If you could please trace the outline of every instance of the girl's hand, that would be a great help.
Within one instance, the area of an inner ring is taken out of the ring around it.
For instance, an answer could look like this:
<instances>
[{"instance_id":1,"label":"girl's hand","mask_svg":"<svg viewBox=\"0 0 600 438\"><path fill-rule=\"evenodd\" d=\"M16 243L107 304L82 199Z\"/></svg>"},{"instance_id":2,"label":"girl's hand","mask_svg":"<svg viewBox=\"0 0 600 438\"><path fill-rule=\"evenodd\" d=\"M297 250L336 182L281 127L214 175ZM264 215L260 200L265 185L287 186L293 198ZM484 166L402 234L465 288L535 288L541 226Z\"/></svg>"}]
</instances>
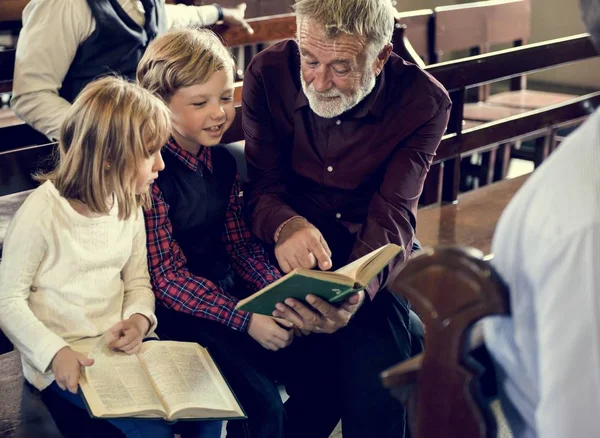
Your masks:
<instances>
[{"instance_id":1,"label":"girl's hand","mask_svg":"<svg viewBox=\"0 0 600 438\"><path fill-rule=\"evenodd\" d=\"M119 322L110 329L107 334L107 341L108 347L117 350L130 354L135 354L141 347L142 341L150 326L150 321L144 316L140 314L134 314L129 319Z\"/></svg>"},{"instance_id":2,"label":"girl's hand","mask_svg":"<svg viewBox=\"0 0 600 438\"><path fill-rule=\"evenodd\" d=\"M52 361L51 367L55 377L56 382L60 389L64 390L68 389L71 393L76 394L80 375L80 369L83 365L85 367L93 365L94 360L89 358L82 354L74 351L69 347L64 347L56 353Z\"/></svg>"}]
</instances>

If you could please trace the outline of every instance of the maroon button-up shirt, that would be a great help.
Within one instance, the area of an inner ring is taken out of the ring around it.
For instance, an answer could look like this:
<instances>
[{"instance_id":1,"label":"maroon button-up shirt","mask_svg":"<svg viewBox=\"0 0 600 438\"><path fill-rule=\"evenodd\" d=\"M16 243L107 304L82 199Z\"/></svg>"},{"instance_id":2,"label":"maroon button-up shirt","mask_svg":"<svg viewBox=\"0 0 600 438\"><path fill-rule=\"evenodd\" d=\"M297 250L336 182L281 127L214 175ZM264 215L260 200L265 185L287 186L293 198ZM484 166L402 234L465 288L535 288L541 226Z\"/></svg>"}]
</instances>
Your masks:
<instances>
[{"instance_id":1,"label":"maroon button-up shirt","mask_svg":"<svg viewBox=\"0 0 600 438\"><path fill-rule=\"evenodd\" d=\"M300 83L300 56L296 41L288 40L274 45L254 57L244 77L243 98L243 127L246 139L245 147L249 180L245 190L245 197L252 216L252 229L261 240L273 244L276 229L287 219L296 215L304 216L322 232L333 253L334 268L340 267L387 243L394 243L406 249L367 289L371 296L377 292L391 269L409 256L415 231L418 201L429 168L447 124L451 103L443 86L421 69L392 54L371 93L353 109L334 119L321 118L312 111Z\"/></svg>"}]
</instances>

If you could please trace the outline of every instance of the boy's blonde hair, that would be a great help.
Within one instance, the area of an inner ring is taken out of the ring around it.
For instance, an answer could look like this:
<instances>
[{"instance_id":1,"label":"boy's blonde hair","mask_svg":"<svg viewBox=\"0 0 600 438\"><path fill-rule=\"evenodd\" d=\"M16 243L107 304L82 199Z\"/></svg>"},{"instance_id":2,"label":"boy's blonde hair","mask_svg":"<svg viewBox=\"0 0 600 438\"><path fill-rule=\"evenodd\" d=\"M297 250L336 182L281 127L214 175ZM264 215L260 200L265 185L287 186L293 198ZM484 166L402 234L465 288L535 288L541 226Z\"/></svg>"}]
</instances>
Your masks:
<instances>
[{"instance_id":1,"label":"boy's blonde hair","mask_svg":"<svg viewBox=\"0 0 600 438\"><path fill-rule=\"evenodd\" d=\"M136 75L138 84L157 95L168 103L175 92L181 88L204 83L209 80L213 73L224 69L234 71L234 62L232 56L219 39L213 32L205 29L183 28L168 31L151 42L145 52L138 66Z\"/></svg>"},{"instance_id":2,"label":"boy's blonde hair","mask_svg":"<svg viewBox=\"0 0 600 438\"><path fill-rule=\"evenodd\" d=\"M137 170L141 163L168 141L171 129L169 110L160 99L135 84L116 77L106 77L89 83L75 100L61 129L59 144L59 159L56 167L51 173L35 176L40 181L50 179L63 197L84 203L94 213L107 214L112 206L106 203L113 194L118 206L120 219L128 219L141 205L150 206L149 194L135 195Z\"/></svg>"}]
</instances>

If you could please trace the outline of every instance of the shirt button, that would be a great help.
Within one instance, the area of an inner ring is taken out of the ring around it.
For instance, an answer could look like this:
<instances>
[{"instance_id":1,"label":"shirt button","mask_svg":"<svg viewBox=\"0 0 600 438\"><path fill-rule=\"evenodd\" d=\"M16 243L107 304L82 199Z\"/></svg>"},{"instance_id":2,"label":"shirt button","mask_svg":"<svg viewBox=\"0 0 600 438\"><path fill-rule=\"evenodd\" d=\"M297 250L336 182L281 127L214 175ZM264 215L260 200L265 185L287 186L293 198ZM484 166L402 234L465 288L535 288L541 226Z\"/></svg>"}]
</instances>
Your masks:
<instances>
[{"instance_id":1,"label":"shirt button","mask_svg":"<svg viewBox=\"0 0 600 438\"><path fill-rule=\"evenodd\" d=\"M341 120L338 119L335 123L337 124L335 125L339 125L337 126L341 125Z\"/></svg>"},{"instance_id":2,"label":"shirt button","mask_svg":"<svg viewBox=\"0 0 600 438\"><path fill-rule=\"evenodd\" d=\"M342 213L336 213L335 217L338 219L340 219L342 215L340 214Z\"/></svg>"},{"instance_id":3,"label":"shirt button","mask_svg":"<svg viewBox=\"0 0 600 438\"><path fill-rule=\"evenodd\" d=\"M332 172L333 171L333 167L332 166L328 166L327 169L328 172Z\"/></svg>"},{"instance_id":4,"label":"shirt button","mask_svg":"<svg viewBox=\"0 0 600 438\"><path fill-rule=\"evenodd\" d=\"M35 292L37 291L37 287L33 286L31 286L30 289L31 292Z\"/></svg>"}]
</instances>

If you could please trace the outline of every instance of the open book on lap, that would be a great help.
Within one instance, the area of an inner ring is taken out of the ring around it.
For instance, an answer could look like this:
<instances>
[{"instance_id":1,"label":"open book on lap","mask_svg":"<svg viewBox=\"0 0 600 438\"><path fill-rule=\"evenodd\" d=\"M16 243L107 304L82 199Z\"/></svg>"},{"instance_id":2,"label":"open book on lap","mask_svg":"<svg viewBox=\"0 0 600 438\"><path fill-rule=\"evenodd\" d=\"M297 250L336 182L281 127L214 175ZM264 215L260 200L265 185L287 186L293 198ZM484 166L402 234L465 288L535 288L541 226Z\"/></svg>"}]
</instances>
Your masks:
<instances>
[{"instance_id":1,"label":"open book on lap","mask_svg":"<svg viewBox=\"0 0 600 438\"><path fill-rule=\"evenodd\" d=\"M90 413L93 417L104 418L130 417L137 418L152 418L173 421L185 419L192 420L234 419L247 417L207 350L195 343L163 341L149 341L143 343L139 352L133 355L112 351L106 347L95 349L88 355L96 361L91 367L87 367L81 377L79 384Z\"/></svg>"},{"instance_id":2,"label":"open book on lap","mask_svg":"<svg viewBox=\"0 0 600 438\"><path fill-rule=\"evenodd\" d=\"M316 295L332 303L340 302L348 296L361 290L397 255L403 250L401 246L393 244L387 244L343 267L333 272L307 269L295 269L276 281L238 303L236 309L244 310L249 312L263 314L271 316L276 304L283 301L287 298L294 298L303 301L308 294Z\"/></svg>"}]
</instances>

